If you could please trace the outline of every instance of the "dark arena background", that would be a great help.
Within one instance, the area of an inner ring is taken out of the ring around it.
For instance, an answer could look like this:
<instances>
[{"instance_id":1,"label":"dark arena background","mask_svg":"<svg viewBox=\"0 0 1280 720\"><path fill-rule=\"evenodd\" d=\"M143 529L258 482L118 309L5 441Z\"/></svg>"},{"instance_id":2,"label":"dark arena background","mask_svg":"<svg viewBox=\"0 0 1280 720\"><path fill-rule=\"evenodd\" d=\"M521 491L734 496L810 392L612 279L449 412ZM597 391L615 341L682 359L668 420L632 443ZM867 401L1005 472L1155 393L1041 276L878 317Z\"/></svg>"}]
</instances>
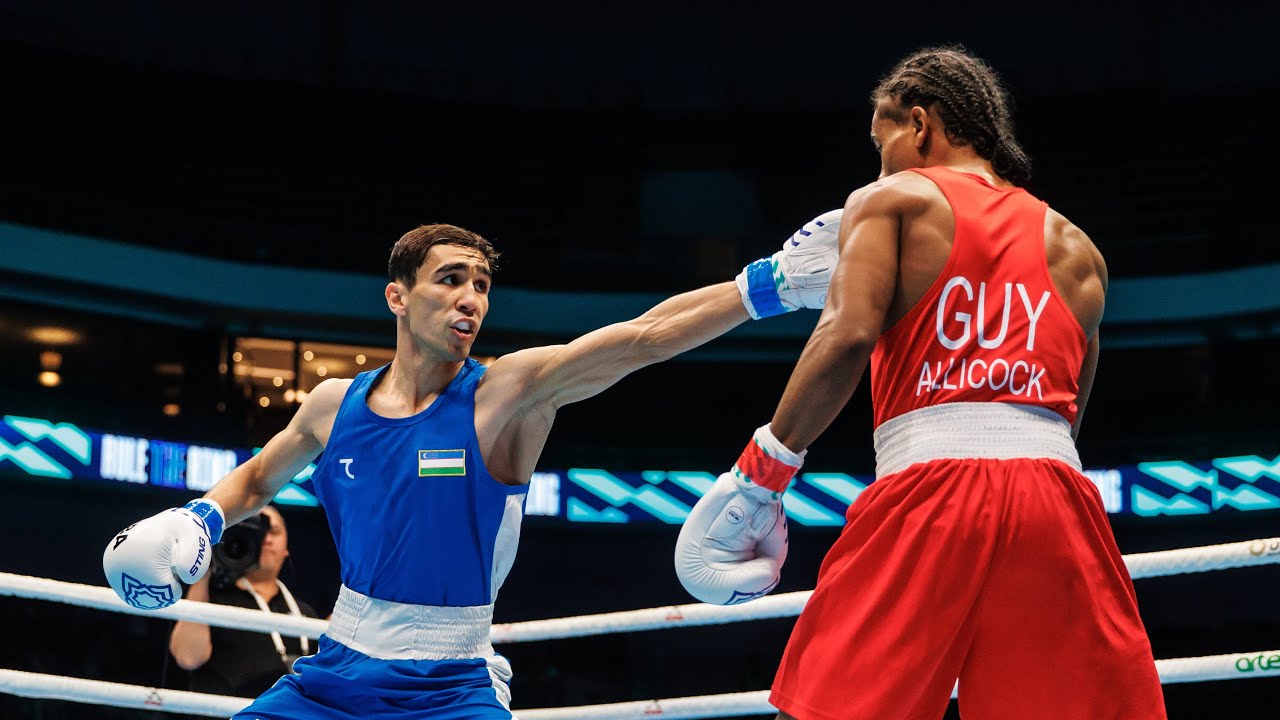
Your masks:
<instances>
[{"instance_id":1,"label":"dark arena background","mask_svg":"<svg viewBox=\"0 0 1280 720\"><path fill-rule=\"evenodd\" d=\"M1095 2L1005 5L669 4L314 2L168 4L0 1L0 572L104 587L101 550L119 528L196 496L286 425L301 398L325 377L347 377L389 361L396 330L381 295L389 246L418 223L452 222L491 238L503 255L476 356L565 341L608 322L630 318L668 295L729 278L879 172L868 134L871 89L901 56L922 46L959 42L997 68L1015 97L1018 135L1034 162L1029 189L1087 231L1107 258L1111 280L1099 373L1078 447L1104 497L1121 552L1128 554L1280 537L1280 248L1274 224L1280 189L1270 151L1280 132L1276 10L1226 3ZM531 492L518 559L495 608L501 623L694 603L672 572L672 546L697 484L728 468L755 427L769 419L817 315L803 313L743 328L560 412ZM514 667L513 708L550 708L764 690L770 685L794 618L499 645ZM1268 565L1136 580L1139 603L1157 660L1241 653L1233 678L1163 686L1170 719L1280 717L1280 568ZM21 597L0 588L0 669L161 688L187 689L187 674L166 657L171 621ZM811 589L849 500L874 474L869 397L865 385L811 452L793 496L791 550L778 593ZM289 526L291 557L282 580L325 616L338 596L338 564L325 517L301 476L277 502ZM4 680L0 718L159 718L164 712L18 696ZM422 548L422 563L437 562L448 548ZM901 647L927 663L930 647Z\"/></svg>"}]
</instances>

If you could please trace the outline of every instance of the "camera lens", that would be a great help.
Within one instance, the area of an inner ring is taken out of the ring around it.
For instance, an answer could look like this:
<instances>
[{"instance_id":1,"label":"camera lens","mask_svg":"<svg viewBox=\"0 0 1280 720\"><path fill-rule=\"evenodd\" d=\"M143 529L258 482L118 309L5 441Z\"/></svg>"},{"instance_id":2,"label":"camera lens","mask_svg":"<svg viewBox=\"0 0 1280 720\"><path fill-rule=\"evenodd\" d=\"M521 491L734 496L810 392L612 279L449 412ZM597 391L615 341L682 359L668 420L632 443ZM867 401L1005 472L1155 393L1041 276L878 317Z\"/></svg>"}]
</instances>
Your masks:
<instances>
[{"instance_id":1,"label":"camera lens","mask_svg":"<svg viewBox=\"0 0 1280 720\"><path fill-rule=\"evenodd\" d=\"M215 587L228 587L248 568L257 562L261 546L269 525L269 519L262 514L225 529L221 540L213 549L214 562L213 567Z\"/></svg>"}]
</instances>

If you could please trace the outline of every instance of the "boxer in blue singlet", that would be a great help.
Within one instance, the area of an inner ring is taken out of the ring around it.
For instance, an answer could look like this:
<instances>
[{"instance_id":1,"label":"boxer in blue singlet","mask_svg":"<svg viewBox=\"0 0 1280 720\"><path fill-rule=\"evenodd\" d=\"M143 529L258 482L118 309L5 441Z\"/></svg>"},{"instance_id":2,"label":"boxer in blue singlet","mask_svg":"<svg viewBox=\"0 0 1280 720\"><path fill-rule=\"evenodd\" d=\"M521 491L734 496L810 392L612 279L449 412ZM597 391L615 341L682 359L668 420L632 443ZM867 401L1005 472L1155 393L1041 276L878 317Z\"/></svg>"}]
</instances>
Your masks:
<instances>
[{"instance_id":1,"label":"boxer in blue singlet","mask_svg":"<svg viewBox=\"0 0 1280 720\"><path fill-rule=\"evenodd\" d=\"M488 641L494 599L515 558L525 490L559 407L596 395L631 372L703 344L747 320L823 304L835 256L840 210L816 218L785 242L782 251L748 266L735 280L671 297L636 319L601 328L565 345L528 349L502 357L487 369L468 355L489 307L489 291L496 252L481 236L450 225L423 226L404 235L392 249L385 297L397 324L396 353L391 364L350 379L327 379L308 395L289 425L255 456L222 479L204 498L134 524L113 538L104 553L104 569L113 588L129 605L155 609L175 603L183 587L203 575L224 526L256 514L286 483L324 451L312 481L326 511L340 559L342 586L329 628L316 655L296 662L294 674L286 676L235 718L248 720L426 718L443 720L510 719L508 684L512 669Z\"/></svg>"}]
</instances>

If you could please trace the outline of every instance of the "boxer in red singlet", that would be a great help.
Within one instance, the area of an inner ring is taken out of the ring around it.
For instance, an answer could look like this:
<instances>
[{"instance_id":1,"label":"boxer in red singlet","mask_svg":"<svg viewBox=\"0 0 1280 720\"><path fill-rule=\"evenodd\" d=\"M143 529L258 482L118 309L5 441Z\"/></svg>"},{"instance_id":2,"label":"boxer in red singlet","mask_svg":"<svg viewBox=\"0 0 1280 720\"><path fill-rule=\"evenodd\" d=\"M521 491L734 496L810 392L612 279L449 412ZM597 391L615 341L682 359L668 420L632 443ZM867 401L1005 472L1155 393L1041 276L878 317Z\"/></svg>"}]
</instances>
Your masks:
<instances>
[{"instance_id":1,"label":"boxer in red singlet","mask_svg":"<svg viewBox=\"0 0 1280 720\"><path fill-rule=\"evenodd\" d=\"M875 90L872 138L882 157L882 178L850 195L840 226L841 257L823 313L770 424L761 429L734 469L739 484L731 524L752 513L746 500L755 487L784 491L804 452L843 408L870 362L878 478L849 508L846 526L822 565L816 589L797 623L770 695L783 720L939 720L957 679L963 720L1148 720L1165 718L1161 687L1132 587L1096 487L1082 475L1074 441L1093 379L1107 278L1102 256L1079 228L1019 187L1029 177L1029 163L1013 136L1006 95L989 66L959 49L924 49L902 61ZM758 564L769 547L786 547L769 528L750 556ZM724 522L705 539L724 542Z\"/></svg>"}]
</instances>

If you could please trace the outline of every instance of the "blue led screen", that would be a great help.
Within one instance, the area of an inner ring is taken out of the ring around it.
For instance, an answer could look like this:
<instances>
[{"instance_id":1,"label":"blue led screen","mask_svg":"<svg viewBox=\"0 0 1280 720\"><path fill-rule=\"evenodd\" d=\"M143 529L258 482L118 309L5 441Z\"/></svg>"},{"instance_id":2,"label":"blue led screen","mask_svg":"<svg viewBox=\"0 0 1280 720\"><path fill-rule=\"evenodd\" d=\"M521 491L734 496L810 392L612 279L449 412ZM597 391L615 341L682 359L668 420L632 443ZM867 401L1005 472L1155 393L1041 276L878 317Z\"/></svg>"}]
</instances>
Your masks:
<instances>
[{"instance_id":1,"label":"blue led screen","mask_svg":"<svg viewBox=\"0 0 1280 720\"><path fill-rule=\"evenodd\" d=\"M256 450L223 448L86 430L75 425L7 415L0 426L0 471L43 477L146 485L201 493L236 466L251 458ZM1094 483L1109 514L1147 517L1199 515L1280 508L1280 457L1249 455L1201 461L1162 461L1085 471ZM608 523L653 522L679 524L717 476L709 471L655 470L631 471L575 468L534 473L526 503L526 514L561 518L573 522ZM790 520L805 526L840 526L846 509L873 480L873 475L830 472L803 472L783 499ZM274 499L278 503L317 506L309 481L314 464L295 477Z\"/></svg>"}]
</instances>

